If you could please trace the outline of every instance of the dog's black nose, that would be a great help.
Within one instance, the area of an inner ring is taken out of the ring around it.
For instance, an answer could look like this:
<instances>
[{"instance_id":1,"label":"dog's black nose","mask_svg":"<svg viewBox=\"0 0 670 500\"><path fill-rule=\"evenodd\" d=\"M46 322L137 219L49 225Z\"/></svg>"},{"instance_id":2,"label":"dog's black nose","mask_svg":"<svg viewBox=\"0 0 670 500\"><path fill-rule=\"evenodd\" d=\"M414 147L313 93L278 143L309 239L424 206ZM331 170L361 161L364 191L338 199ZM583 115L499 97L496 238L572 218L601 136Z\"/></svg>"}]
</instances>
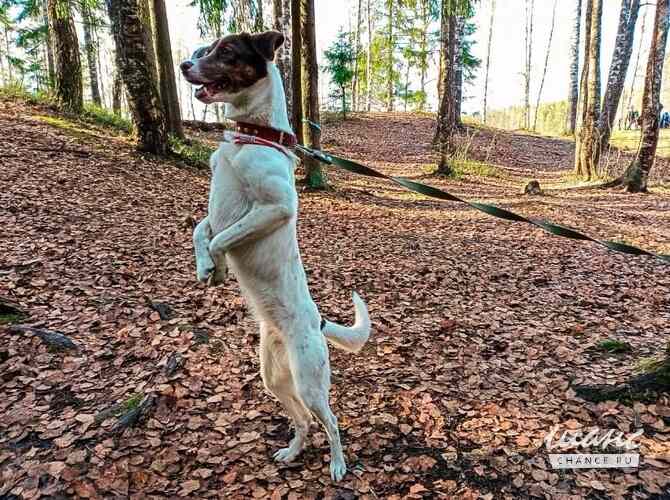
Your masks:
<instances>
[{"instance_id":1,"label":"dog's black nose","mask_svg":"<svg viewBox=\"0 0 670 500\"><path fill-rule=\"evenodd\" d=\"M182 72L187 72L194 64L192 61L188 60L186 61L185 61L180 64L180 68Z\"/></svg>"}]
</instances>

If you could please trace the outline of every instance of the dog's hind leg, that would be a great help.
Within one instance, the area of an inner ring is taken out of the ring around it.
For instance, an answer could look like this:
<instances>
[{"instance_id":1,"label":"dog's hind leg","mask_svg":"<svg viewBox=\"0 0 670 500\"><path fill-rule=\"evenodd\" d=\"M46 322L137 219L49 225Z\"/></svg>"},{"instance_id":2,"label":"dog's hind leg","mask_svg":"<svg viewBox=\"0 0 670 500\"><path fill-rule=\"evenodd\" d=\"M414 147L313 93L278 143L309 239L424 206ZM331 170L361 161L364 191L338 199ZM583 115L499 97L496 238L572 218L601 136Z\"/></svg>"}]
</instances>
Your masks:
<instances>
[{"instance_id":1,"label":"dog's hind leg","mask_svg":"<svg viewBox=\"0 0 670 500\"><path fill-rule=\"evenodd\" d=\"M288 414L294 426L295 434L288 447L278 450L274 455L275 460L283 462L291 462L301 453L304 448L312 419L310 413L305 409L300 400L296 397L295 390L289 367L285 348L280 338L274 335L267 324L261 324L260 357L261 373L266 389L278 399Z\"/></svg>"},{"instance_id":2,"label":"dog's hind leg","mask_svg":"<svg viewBox=\"0 0 670 500\"><path fill-rule=\"evenodd\" d=\"M292 337L288 339L288 348L291 370L298 397L309 411L322 425L327 435L330 446L330 470L333 481L340 481L346 473L346 465L338 428L338 422L329 405L330 375L330 370L327 344L317 326L303 336Z\"/></svg>"}]
</instances>

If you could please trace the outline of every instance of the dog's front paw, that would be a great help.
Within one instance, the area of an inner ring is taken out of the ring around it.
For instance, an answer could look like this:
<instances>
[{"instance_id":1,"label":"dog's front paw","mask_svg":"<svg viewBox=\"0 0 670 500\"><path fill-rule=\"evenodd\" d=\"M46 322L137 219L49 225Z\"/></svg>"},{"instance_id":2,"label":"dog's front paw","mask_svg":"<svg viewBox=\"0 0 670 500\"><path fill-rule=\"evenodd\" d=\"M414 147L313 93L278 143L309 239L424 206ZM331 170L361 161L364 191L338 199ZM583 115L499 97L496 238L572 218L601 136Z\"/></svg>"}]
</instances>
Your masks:
<instances>
[{"instance_id":1,"label":"dog's front paw","mask_svg":"<svg viewBox=\"0 0 670 500\"><path fill-rule=\"evenodd\" d=\"M275 453L273 457L276 461L285 463L289 463L294 461L297 457L301 450L292 449L292 447L286 447L288 448L283 448L279 450Z\"/></svg>"},{"instance_id":2,"label":"dog's front paw","mask_svg":"<svg viewBox=\"0 0 670 500\"><path fill-rule=\"evenodd\" d=\"M208 257L201 260L196 263L196 276L199 283L207 284L212 276L214 275L216 268L214 263L211 258Z\"/></svg>"},{"instance_id":3,"label":"dog's front paw","mask_svg":"<svg viewBox=\"0 0 670 500\"><path fill-rule=\"evenodd\" d=\"M228 269L224 258L220 259L218 264L213 271L209 276L207 282L208 286L212 287L217 286L225 282L228 274Z\"/></svg>"},{"instance_id":4,"label":"dog's front paw","mask_svg":"<svg viewBox=\"0 0 670 500\"><path fill-rule=\"evenodd\" d=\"M347 469L344 459L334 460L331 459L330 468L331 477L334 482L338 482L342 480L346 473Z\"/></svg>"}]
</instances>

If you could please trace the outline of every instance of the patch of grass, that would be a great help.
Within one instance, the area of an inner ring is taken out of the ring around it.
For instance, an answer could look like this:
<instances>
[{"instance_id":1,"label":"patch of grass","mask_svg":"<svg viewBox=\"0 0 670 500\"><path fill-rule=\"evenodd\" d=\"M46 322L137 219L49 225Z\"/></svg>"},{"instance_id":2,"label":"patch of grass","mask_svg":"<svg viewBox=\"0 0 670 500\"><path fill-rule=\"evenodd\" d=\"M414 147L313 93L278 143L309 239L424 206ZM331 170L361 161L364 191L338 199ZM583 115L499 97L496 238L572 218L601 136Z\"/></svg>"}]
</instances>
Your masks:
<instances>
[{"instance_id":1,"label":"patch of grass","mask_svg":"<svg viewBox=\"0 0 670 500\"><path fill-rule=\"evenodd\" d=\"M497 167L486 163L470 160L457 159L451 161L451 172L448 177L455 179L462 179L467 176L485 177L494 178L499 178L503 176L502 170Z\"/></svg>"},{"instance_id":2,"label":"patch of grass","mask_svg":"<svg viewBox=\"0 0 670 500\"><path fill-rule=\"evenodd\" d=\"M632 349L631 345L625 342L620 341L613 339L606 339L608 340L601 341L598 345L599 349L607 352L613 354L619 354L623 353L630 352Z\"/></svg>"},{"instance_id":3,"label":"patch of grass","mask_svg":"<svg viewBox=\"0 0 670 500\"><path fill-rule=\"evenodd\" d=\"M22 320L23 316L21 314L17 313L8 313L4 314L0 314L0 325L8 325L16 323L18 323Z\"/></svg>"},{"instance_id":4,"label":"patch of grass","mask_svg":"<svg viewBox=\"0 0 670 500\"><path fill-rule=\"evenodd\" d=\"M30 104L53 104L53 100L51 95L48 92L42 91L31 92L17 82L16 82L0 86L0 99L15 100L23 100Z\"/></svg>"},{"instance_id":5,"label":"patch of grass","mask_svg":"<svg viewBox=\"0 0 670 500\"><path fill-rule=\"evenodd\" d=\"M60 129L71 136L83 139L87 139L93 137L100 137L96 134L92 133L90 129L83 128L84 124L80 124L60 117L45 115L36 115L33 117L49 125Z\"/></svg>"},{"instance_id":6,"label":"patch of grass","mask_svg":"<svg viewBox=\"0 0 670 500\"><path fill-rule=\"evenodd\" d=\"M209 165L209 159L214 150L214 149L205 143L194 139L190 139L186 141L182 141L175 137L170 137L169 144L176 158L177 158L190 166L198 168L207 168Z\"/></svg>"},{"instance_id":7,"label":"patch of grass","mask_svg":"<svg viewBox=\"0 0 670 500\"><path fill-rule=\"evenodd\" d=\"M126 411L130 411L136 409L139 405L143 399L144 395L140 393L134 393L127 399L122 403L122 408Z\"/></svg>"},{"instance_id":8,"label":"patch of grass","mask_svg":"<svg viewBox=\"0 0 670 500\"><path fill-rule=\"evenodd\" d=\"M126 118L106 109L91 103L87 103L84 107L84 112L82 116L82 119L91 123L116 130L123 133L128 134L132 133L133 127L132 122Z\"/></svg>"}]
</instances>

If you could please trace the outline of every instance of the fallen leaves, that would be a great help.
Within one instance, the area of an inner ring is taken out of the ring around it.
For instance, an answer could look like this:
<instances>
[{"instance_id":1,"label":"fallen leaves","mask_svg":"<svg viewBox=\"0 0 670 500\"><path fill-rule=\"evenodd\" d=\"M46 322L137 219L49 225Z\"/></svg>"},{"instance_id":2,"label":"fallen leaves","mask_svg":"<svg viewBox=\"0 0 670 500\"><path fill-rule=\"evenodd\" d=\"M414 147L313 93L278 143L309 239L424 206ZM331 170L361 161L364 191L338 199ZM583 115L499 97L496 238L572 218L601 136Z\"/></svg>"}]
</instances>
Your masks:
<instances>
[{"instance_id":1,"label":"fallen leaves","mask_svg":"<svg viewBox=\"0 0 670 500\"><path fill-rule=\"evenodd\" d=\"M184 214L200 219L207 203L208 175L137 155L119 139L81 141L31 118L30 109L4 104L0 124L9 133L0 138L0 155L9 149L21 156L2 165L1 218L5 232L0 242L2 294L30 315L31 326L64 334L78 344L79 350L53 351L32 335L10 335L0 350L0 495L101 497L149 496L159 491L168 496L298 499L322 495L326 498L522 498L527 497L660 495L667 490L670 403L664 397L653 404L585 403L569 387L570 380L615 382L629 376L638 358L655 354L670 323L670 279L662 264L604 253L480 216L455 205L416 198L390 185L331 171L337 192L301 194L300 243L312 291L325 318L344 323L351 321L350 289L358 290L368 302L375 327L369 345L356 357L332 349L333 406L340 423L350 471L340 485L329 482L326 435L314 427L307 451L292 465L275 464L270 457L292 437L288 421L264 390L258 372L256 328L233 280L214 290L195 284L190 229L183 224ZM427 180L470 198L496 203L604 235L625 234L643 247L662 249L670 240L667 197L656 192L642 198L609 193L559 193L530 201L517 195L519 178L536 174L545 187L569 165L569 148L562 142L501 133L490 154L509 176L501 179ZM428 149L433 119L406 115L373 115L326 127L325 139L338 152L393 174L417 177L433 159ZM551 469L541 440L555 424L575 430L598 426L629 431L645 426L640 471L567 471L560 476ZM113 425L149 393L157 399L142 423L111 438ZM611 359L589 349L608 337L628 341L634 352ZM88 151L88 156L48 155L30 148L58 141ZM474 154L486 154L491 136L485 131L475 139ZM40 486L40 474L50 479Z\"/></svg>"}]
</instances>

